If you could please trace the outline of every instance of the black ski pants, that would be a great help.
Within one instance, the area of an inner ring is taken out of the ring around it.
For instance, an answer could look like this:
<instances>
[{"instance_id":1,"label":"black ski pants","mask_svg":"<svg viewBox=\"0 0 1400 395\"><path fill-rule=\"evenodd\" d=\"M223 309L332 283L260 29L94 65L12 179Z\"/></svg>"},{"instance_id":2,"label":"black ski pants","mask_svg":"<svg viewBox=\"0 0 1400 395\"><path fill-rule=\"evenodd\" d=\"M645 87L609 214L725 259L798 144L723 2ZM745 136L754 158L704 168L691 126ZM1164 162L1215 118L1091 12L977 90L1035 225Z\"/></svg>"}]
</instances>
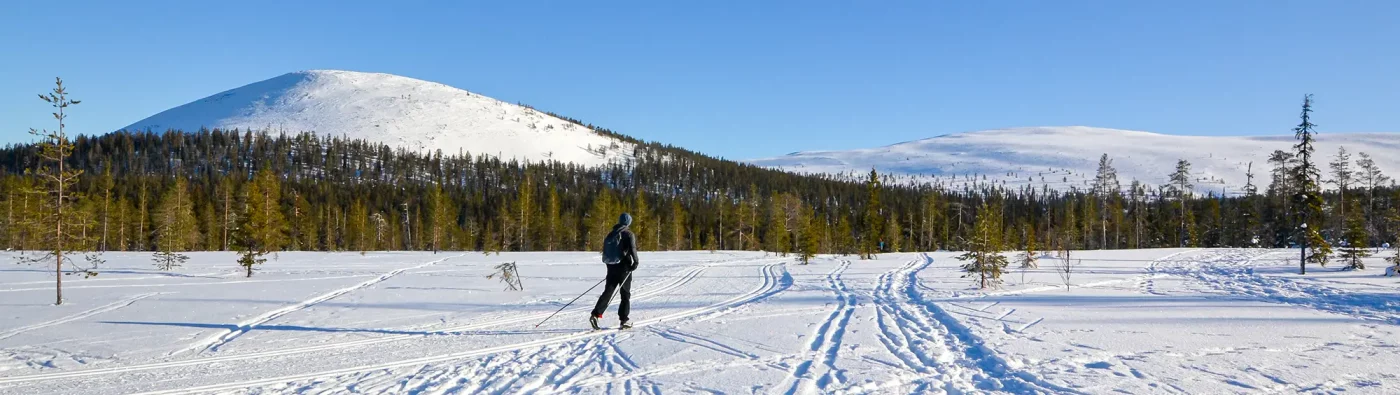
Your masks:
<instances>
[{"instance_id":1,"label":"black ski pants","mask_svg":"<svg viewBox=\"0 0 1400 395\"><path fill-rule=\"evenodd\" d=\"M615 290L620 289L620 302L617 313L620 321L624 322L628 321L630 306L630 287L632 280L628 274L630 265L619 263L618 264L606 265L607 271L605 287L596 304L591 314L596 317L601 316L606 310Z\"/></svg>"}]
</instances>

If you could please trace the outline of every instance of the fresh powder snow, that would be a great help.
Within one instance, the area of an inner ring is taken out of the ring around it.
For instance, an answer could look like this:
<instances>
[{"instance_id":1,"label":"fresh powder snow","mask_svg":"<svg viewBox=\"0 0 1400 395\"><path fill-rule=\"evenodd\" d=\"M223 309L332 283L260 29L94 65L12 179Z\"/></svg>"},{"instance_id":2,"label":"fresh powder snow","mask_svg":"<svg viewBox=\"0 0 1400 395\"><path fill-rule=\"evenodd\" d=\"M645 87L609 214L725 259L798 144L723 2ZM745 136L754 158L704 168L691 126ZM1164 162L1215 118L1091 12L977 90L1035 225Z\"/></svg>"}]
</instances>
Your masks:
<instances>
[{"instance_id":1,"label":"fresh powder snow","mask_svg":"<svg viewBox=\"0 0 1400 395\"><path fill-rule=\"evenodd\" d=\"M331 70L313 70L291 73L226 91L165 111L127 126L125 130L149 130L157 133L172 129L192 132L204 128L233 129L292 133L309 132L387 144L391 147L430 152L439 150L448 155L462 152L535 162L550 160L592 166L623 160L632 154L633 144L605 136L587 128L527 107L508 103L443 84L389 74Z\"/></svg>"},{"instance_id":2,"label":"fresh powder snow","mask_svg":"<svg viewBox=\"0 0 1400 395\"><path fill-rule=\"evenodd\" d=\"M809 174L826 173L858 177L874 169L880 172L901 175L904 182L926 182L953 188L982 185L1004 185L1013 189L1028 186L1063 191L1073 188L1083 191L1092 187L1101 154L1107 154L1112 161L1121 184L1125 189L1134 179L1150 186L1166 184L1179 159L1190 162L1197 193L1233 196L1242 194L1252 162L1254 185L1262 191L1268 188L1270 164L1266 161L1274 150L1292 153L1295 141L1293 134L1259 137L1184 136L1092 127L1073 126L1012 128L952 134L875 148L834 151L799 152L779 157L749 160L756 165ZM1341 146L1345 147L1355 161L1359 152L1368 152L1386 174L1400 171L1400 133L1361 133L1341 134L1321 133L1316 136L1316 160L1324 169ZM1286 133L1288 124L1279 128Z\"/></svg>"},{"instance_id":3,"label":"fresh powder snow","mask_svg":"<svg viewBox=\"0 0 1400 395\"><path fill-rule=\"evenodd\" d=\"M65 282L66 304L53 306L51 272L21 265L0 269L0 394L223 393L288 394L365 393L1085 393L1395 393L1400 382L1392 370L1400 363L1400 295L1379 254L1358 271L1311 267L1306 277L1296 275L1296 249L1156 249L1075 252L1069 285L1055 272L1058 258L1042 255L1039 269L1010 269L1000 289L976 291L951 252L887 254L868 261L849 256L820 256L809 265L762 252L644 252L634 282L633 329L590 331L586 320L596 289L546 323L538 323L601 279L605 271L596 253L456 253L396 252L339 253L281 252L249 279L242 276L232 253L197 252L185 267L172 272L153 271L149 253L110 253L102 276ZM517 262L524 291L511 291L497 279L485 278L497 263ZM616 327L615 303L603 322Z\"/></svg>"}]
</instances>

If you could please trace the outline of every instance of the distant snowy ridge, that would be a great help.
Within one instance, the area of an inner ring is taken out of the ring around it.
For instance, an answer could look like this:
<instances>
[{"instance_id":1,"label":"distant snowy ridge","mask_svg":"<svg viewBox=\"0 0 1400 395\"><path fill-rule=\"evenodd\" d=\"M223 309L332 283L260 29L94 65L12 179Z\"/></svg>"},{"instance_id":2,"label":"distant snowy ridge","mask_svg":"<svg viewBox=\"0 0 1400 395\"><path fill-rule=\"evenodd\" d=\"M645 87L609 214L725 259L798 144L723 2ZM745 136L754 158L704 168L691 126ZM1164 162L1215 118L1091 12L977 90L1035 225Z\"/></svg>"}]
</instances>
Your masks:
<instances>
[{"instance_id":1,"label":"distant snowy ridge","mask_svg":"<svg viewBox=\"0 0 1400 395\"><path fill-rule=\"evenodd\" d=\"M632 153L633 144L606 136L587 128L527 107L504 102L447 85L389 74L330 70L312 70L291 73L226 91L170 109L127 126L126 130L150 130L158 132L175 129L193 132L203 128L237 129L295 133L309 131L352 139L361 139L418 151L442 150L444 154L456 154L460 151L535 162L552 160L589 166L594 166L624 159Z\"/></svg>"},{"instance_id":2,"label":"distant snowy ridge","mask_svg":"<svg viewBox=\"0 0 1400 395\"><path fill-rule=\"evenodd\" d=\"M875 148L834 151L799 152L779 157L749 160L756 165L796 172L859 175L876 168L879 172L899 175L902 181L935 183L947 187L995 184L1015 188L1028 185L1058 190L1087 189L1092 183L1100 156L1106 153L1113 160L1120 182L1125 188L1135 179L1149 185L1163 185L1179 159L1189 160L1197 192L1236 195L1244 188L1249 163L1253 163L1254 183L1262 193L1270 183L1268 157L1275 149L1292 152L1293 136L1235 137L1182 136L1103 128L1071 126L1013 128L952 134ZM1367 152L1387 175L1400 176L1400 133L1362 133L1340 134L1321 133L1317 135L1316 157L1326 179L1330 179L1327 165L1341 146L1352 155L1353 168L1359 152Z\"/></svg>"}]
</instances>

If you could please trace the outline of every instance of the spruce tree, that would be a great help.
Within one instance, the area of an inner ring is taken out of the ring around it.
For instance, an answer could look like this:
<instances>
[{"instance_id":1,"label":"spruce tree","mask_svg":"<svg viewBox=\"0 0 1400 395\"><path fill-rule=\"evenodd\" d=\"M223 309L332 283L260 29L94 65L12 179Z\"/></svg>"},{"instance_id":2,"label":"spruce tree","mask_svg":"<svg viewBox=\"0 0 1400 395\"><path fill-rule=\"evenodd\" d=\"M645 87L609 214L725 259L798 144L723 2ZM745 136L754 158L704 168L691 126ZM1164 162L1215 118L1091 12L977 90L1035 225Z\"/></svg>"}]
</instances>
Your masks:
<instances>
[{"instance_id":1,"label":"spruce tree","mask_svg":"<svg viewBox=\"0 0 1400 395\"><path fill-rule=\"evenodd\" d=\"M1188 219L1192 219L1187 206L1193 186L1191 182L1190 163L1184 159L1180 159L1176 165L1176 169L1170 176L1170 185L1179 207L1178 213L1179 213L1180 224L1177 235L1180 246L1185 247L1190 240L1194 238L1186 234L1193 231L1194 226L1188 227Z\"/></svg>"},{"instance_id":2,"label":"spruce tree","mask_svg":"<svg viewBox=\"0 0 1400 395\"><path fill-rule=\"evenodd\" d=\"M1038 268L1037 255L1038 254L1037 250L1035 230L1034 226L1025 226L1025 247L1019 258L1020 266L1022 268Z\"/></svg>"},{"instance_id":3,"label":"spruce tree","mask_svg":"<svg viewBox=\"0 0 1400 395\"><path fill-rule=\"evenodd\" d=\"M1369 233L1366 229L1365 220L1362 214L1359 210L1353 209L1350 214L1346 217L1345 225L1345 230L1343 234L1346 244L1341 250L1341 256L1348 265L1347 269L1358 270L1365 268L1362 259L1370 256L1368 248L1368 243Z\"/></svg>"},{"instance_id":4,"label":"spruce tree","mask_svg":"<svg viewBox=\"0 0 1400 395\"><path fill-rule=\"evenodd\" d=\"M981 290L1001 284L1000 278L1008 265L1008 260L1001 252L1003 248L1000 210L989 206L984 201L977 213L974 227L969 242L969 250L957 259L967 262L963 265L963 269L967 274L963 277L973 277Z\"/></svg>"},{"instance_id":5,"label":"spruce tree","mask_svg":"<svg viewBox=\"0 0 1400 395\"><path fill-rule=\"evenodd\" d=\"M1317 181L1320 177L1320 172L1313 162L1315 125L1311 122L1310 115L1312 111L1312 94L1305 95L1300 118L1300 124L1293 129L1298 143L1294 145L1296 164L1289 173L1289 181L1295 192L1294 199L1297 203L1294 223L1298 224L1296 239L1302 249L1303 257L1300 261L1300 274L1306 274L1306 264L1310 262L1325 267L1331 253L1331 245L1321 235L1320 231L1325 223L1322 207L1322 197Z\"/></svg>"},{"instance_id":6,"label":"spruce tree","mask_svg":"<svg viewBox=\"0 0 1400 395\"><path fill-rule=\"evenodd\" d=\"M872 169L866 183L868 196L865 207L866 211L863 219L864 227L859 238L861 242L861 259L873 259L875 253L879 251L880 237L884 228L884 219L880 199L880 191L882 184L875 169Z\"/></svg>"}]
</instances>

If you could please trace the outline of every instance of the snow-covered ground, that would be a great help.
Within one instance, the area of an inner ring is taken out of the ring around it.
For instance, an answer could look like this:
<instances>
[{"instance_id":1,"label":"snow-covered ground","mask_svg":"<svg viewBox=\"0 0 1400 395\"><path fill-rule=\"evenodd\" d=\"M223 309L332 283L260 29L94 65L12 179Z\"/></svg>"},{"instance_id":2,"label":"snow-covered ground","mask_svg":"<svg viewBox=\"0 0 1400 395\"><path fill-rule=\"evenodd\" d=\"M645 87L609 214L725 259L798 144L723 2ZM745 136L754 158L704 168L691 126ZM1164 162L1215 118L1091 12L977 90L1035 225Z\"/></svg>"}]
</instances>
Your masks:
<instances>
[{"instance_id":1,"label":"snow-covered ground","mask_svg":"<svg viewBox=\"0 0 1400 395\"><path fill-rule=\"evenodd\" d=\"M170 128L192 132L204 127L293 133L312 132L353 139L361 139L416 151L442 150L447 156L462 152L535 162L551 160L593 166L624 160L632 154L633 144L607 137L587 128L524 106L505 102L447 85L389 74L331 70L311 70L291 73L225 91L170 109L134 123L123 129L163 132Z\"/></svg>"},{"instance_id":2,"label":"snow-covered ground","mask_svg":"<svg viewBox=\"0 0 1400 395\"><path fill-rule=\"evenodd\" d=\"M196 253L188 266L175 272L154 272L146 254L110 253L104 273L95 279L65 281L66 305L52 306L52 275L34 266L0 267L0 394L169 393L764 393L1269 393L1394 393L1399 390L1400 298L1395 277L1384 277L1379 256L1363 272L1311 267L1308 276L1297 276L1295 250L1171 250L1081 251L1067 289L1046 257L1040 269L1011 271L1003 288L983 293L962 277L953 253L889 254L872 261L823 256L809 265L753 252L644 253L635 281L632 330L589 331L585 318L597 290L540 327L536 323L597 282L605 270L591 253L341 253L283 253L251 278L242 278L229 253ZM525 291L503 291L505 284L484 277L501 262L518 262Z\"/></svg>"},{"instance_id":3,"label":"snow-covered ground","mask_svg":"<svg viewBox=\"0 0 1400 395\"><path fill-rule=\"evenodd\" d=\"M951 188L984 185L1004 185L1013 189L1028 186L1066 191L1072 188L1088 190L1092 185L1101 155L1108 154L1117 170L1120 182L1125 189L1134 179L1151 186L1165 184L1181 159L1191 162L1196 192L1232 195L1241 194L1252 166L1255 186L1263 192L1270 182L1268 158L1274 150L1293 152L1294 136L1285 127L1280 135L1248 137L1220 136L1186 136L1093 127L1069 126L1014 128L951 134L876 148L829 151L798 152L779 157L750 160L753 164L796 172L852 175L859 180L873 168L883 173L899 175L902 182L926 182ZM1330 162L1341 146L1351 152L1353 164L1360 152L1367 152L1387 175L1400 170L1400 159L1395 154L1400 147L1400 133L1323 133L1317 135L1316 154Z\"/></svg>"}]
</instances>

